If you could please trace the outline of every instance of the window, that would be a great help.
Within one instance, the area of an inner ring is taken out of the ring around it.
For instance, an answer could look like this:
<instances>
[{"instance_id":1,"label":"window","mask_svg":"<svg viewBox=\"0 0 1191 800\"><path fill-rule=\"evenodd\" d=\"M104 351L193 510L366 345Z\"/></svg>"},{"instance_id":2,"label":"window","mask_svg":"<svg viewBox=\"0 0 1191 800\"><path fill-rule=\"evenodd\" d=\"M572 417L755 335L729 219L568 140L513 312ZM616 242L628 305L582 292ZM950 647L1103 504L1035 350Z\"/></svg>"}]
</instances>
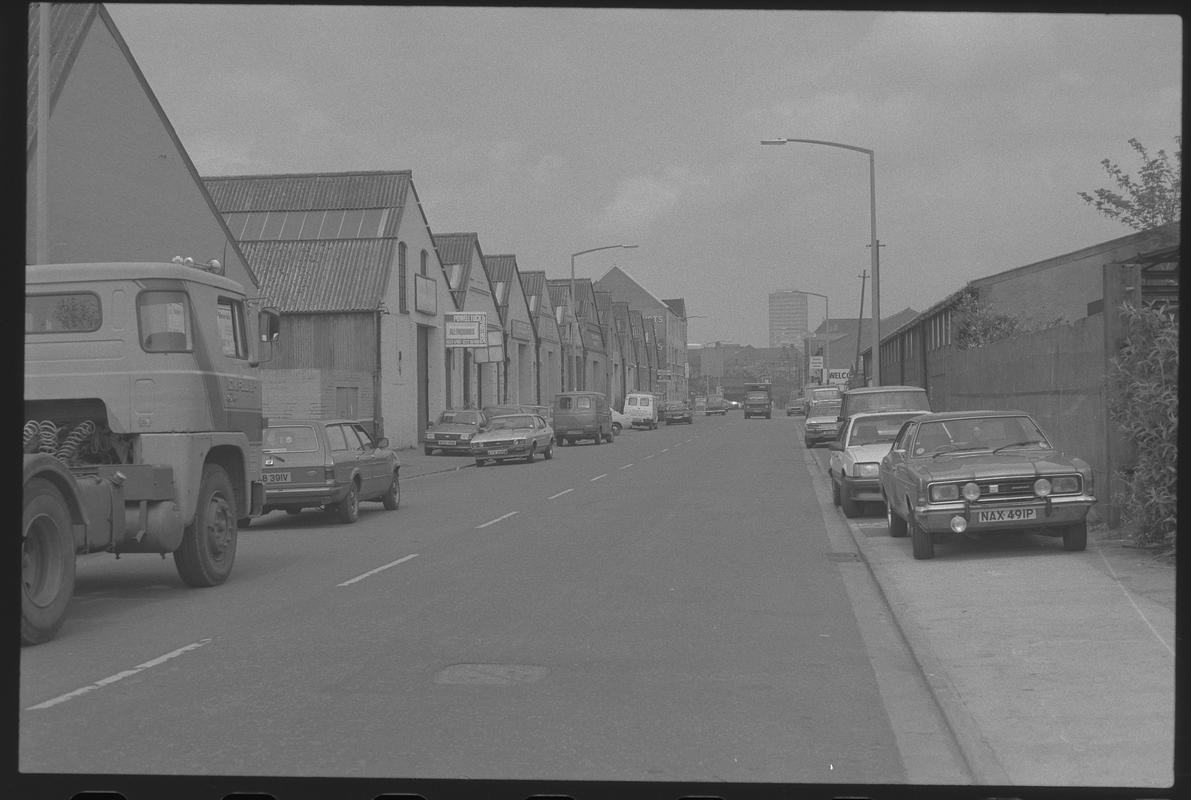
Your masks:
<instances>
[{"instance_id":1,"label":"window","mask_svg":"<svg viewBox=\"0 0 1191 800\"><path fill-rule=\"evenodd\" d=\"M318 452L320 447L313 428L308 426L287 426L285 427L271 427L265 430L263 450L267 452Z\"/></svg>"},{"instance_id":2,"label":"window","mask_svg":"<svg viewBox=\"0 0 1191 800\"><path fill-rule=\"evenodd\" d=\"M217 324L223 354L229 357L243 359L248 357L247 340L243 304L239 301L229 298L219 297L217 307Z\"/></svg>"},{"instance_id":3,"label":"window","mask_svg":"<svg viewBox=\"0 0 1191 800\"><path fill-rule=\"evenodd\" d=\"M144 291L137 296L137 312L140 340L144 349L150 352L179 352L192 350L190 327L190 312L187 294L179 291Z\"/></svg>"},{"instance_id":4,"label":"window","mask_svg":"<svg viewBox=\"0 0 1191 800\"><path fill-rule=\"evenodd\" d=\"M375 445L372 438L366 429L361 424L355 423L351 426L359 438L363 449L375 449Z\"/></svg>"},{"instance_id":5,"label":"window","mask_svg":"<svg viewBox=\"0 0 1191 800\"><path fill-rule=\"evenodd\" d=\"M305 216L303 212L287 212L283 225L278 238L285 240L292 240L297 239Z\"/></svg>"},{"instance_id":6,"label":"window","mask_svg":"<svg viewBox=\"0 0 1191 800\"><path fill-rule=\"evenodd\" d=\"M242 240L255 240L259 239L267 214L263 212L248 213L244 229L240 237Z\"/></svg>"},{"instance_id":7,"label":"window","mask_svg":"<svg viewBox=\"0 0 1191 800\"><path fill-rule=\"evenodd\" d=\"M357 431L353 425L342 425L341 427L349 450L358 451L362 449L362 445Z\"/></svg>"},{"instance_id":8,"label":"window","mask_svg":"<svg viewBox=\"0 0 1191 800\"><path fill-rule=\"evenodd\" d=\"M420 254L420 274L427 277L429 276L428 269L428 253L424 248Z\"/></svg>"},{"instance_id":9,"label":"window","mask_svg":"<svg viewBox=\"0 0 1191 800\"><path fill-rule=\"evenodd\" d=\"M343 418L354 418L358 416L358 395L359 391L358 387L346 387L340 386L335 388L336 394L336 415Z\"/></svg>"},{"instance_id":10,"label":"window","mask_svg":"<svg viewBox=\"0 0 1191 800\"><path fill-rule=\"evenodd\" d=\"M331 451L337 451L341 452L349 450L349 446L344 434L342 426L338 424L326 425L326 430L329 446Z\"/></svg>"},{"instance_id":11,"label":"window","mask_svg":"<svg viewBox=\"0 0 1191 800\"><path fill-rule=\"evenodd\" d=\"M88 293L30 295L26 297L25 312L25 333L86 332L97 330L101 324L101 310L98 296Z\"/></svg>"},{"instance_id":12,"label":"window","mask_svg":"<svg viewBox=\"0 0 1191 800\"><path fill-rule=\"evenodd\" d=\"M406 260L407 248L404 242L398 242L398 293L399 311L402 313L408 313L407 292L407 265Z\"/></svg>"},{"instance_id":13,"label":"window","mask_svg":"<svg viewBox=\"0 0 1191 800\"><path fill-rule=\"evenodd\" d=\"M382 209L368 209L363 212L362 223L359 235L365 238L375 238L381 235L380 229L382 213Z\"/></svg>"}]
</instances>

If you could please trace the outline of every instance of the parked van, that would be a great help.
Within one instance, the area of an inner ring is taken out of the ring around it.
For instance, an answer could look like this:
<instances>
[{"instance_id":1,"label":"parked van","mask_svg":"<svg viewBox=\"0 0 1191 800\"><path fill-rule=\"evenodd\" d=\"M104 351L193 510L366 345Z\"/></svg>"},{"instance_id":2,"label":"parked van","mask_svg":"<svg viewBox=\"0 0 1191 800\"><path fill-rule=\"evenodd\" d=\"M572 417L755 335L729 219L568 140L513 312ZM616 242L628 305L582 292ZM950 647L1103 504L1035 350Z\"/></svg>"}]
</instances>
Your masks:
<instances>
[{"instance_id":1,"label":"parked van","mask_svg":"<svg viewBox=\"0 0 1191 800\"><path fill-rule=\"evenodd\" d=\"M553 406L554 436L559 445L570 445L581 439L591 439L597 445L614 440L614 433L611 411L607 398L603 393L590 391L561 392L555 396Z\"/></svg>"},{"instance_id":2,"label":"parked van","mask_svg":"<svg viewBox=\"0 0 1191 800\"><path fill-rule=\"evenodd\" d=\"M649 393L630 393L626 395L624 413L630 420L634 428L640 427L650 429L657 429L659 419L659 403L656 395Z\"/></svg>"}]
</instances>

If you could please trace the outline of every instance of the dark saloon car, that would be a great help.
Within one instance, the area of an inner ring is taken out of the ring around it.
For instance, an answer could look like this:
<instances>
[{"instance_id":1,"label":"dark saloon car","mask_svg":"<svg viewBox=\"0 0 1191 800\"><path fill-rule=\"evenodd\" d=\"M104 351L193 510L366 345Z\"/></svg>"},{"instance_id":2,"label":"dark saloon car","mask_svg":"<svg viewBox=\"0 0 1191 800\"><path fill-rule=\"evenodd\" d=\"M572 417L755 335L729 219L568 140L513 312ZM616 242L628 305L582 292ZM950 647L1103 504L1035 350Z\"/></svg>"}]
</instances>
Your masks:
<instances>
[{"instance_id":1,"label":"dark saloon car","mask_svg":"<svg viewBox=\"0 0 1191 800\"><path fill-rule=\"evenodd\" d=\"M1088 511L1095 502L1092 470L1087 461L1061 453L1028 414L1018 411L962 411L919 415L904 423L879 468L879 479L891 537L910 535L915 559L932 559L936 537L951 534L975 536L998 531L1033 531L1062 538L1065 550L1082 550L1086 548Z\"/></svg>"},{"instance_id":2,"label":"dark saloon car","mask_svg":"<svg viewBox=\"0 0 1191 800\"><path fill-rule=\"evenodd\" d=\"M481 411L474 409L449 409L440 413L437 421L427 427L423 438L424 454L430 455L437 451L444 454L451 453L470 454L471 439L482 430L486 422L486 417Z\"/></svg>"},{"instance_id":3,"label":"dark saloon car","mask_svg":"<svg viewBox=\"0 0 1191 800\"><path fill-rule=\"evenodd\" d=\"M399 460L384 437L375 442L361 422L350 420L293 419L289 420L272 420L264 432L263 457L263 478L265 485L264 512L281 509L293 515L306 508L319 508L336 513L343 522L355 522L358 517L360 501L380 501L388 511L397 509L400 501Z\"/></svg>"},{"instance_id":4,"label":"dark saloon car","mask_svg":"<svg viewBox=\"0 0 1191 800\"><path fill-rule=\"evenodd\" d=\"M677 400L679 401L669 401L664 404L664 419L667 425L682 422L689 424L693 424L693 417L692 410L689 404L685 401Z\"/></svg>"}]
</instances>

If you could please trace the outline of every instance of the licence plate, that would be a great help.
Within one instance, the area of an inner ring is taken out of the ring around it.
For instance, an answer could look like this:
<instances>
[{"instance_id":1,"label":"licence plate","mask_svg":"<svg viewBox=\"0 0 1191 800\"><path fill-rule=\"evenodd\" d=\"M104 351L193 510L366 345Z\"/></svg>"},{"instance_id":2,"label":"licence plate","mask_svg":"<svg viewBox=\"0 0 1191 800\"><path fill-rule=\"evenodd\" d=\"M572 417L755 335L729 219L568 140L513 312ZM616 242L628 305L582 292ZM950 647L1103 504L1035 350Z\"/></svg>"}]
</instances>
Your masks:
<instances>
[{"instance_id":1,"label":"licence plate","mask_svg":"<svg viewBox=\"0 0 1191 800\"><path fill-rule=\"evenodd\" d=\"M1036 519L1036 509L1032 508L1020 508L1016 509L978 510L976 521L979 523L989 523L1015 521L1032 520Z\"/></svg>"},{"instance_id":2,"label":"licence plate","mask_svg":"<svg viewBox=\"0 0 1191 800\"><path fill-rule=\"evenodd\" d=\"M488 455L504 455L508 454L508 449L490 449L486 451Z\"/></svg>"},{"instance_id":3,"label":"licence plate","mask_svg":"<svg viewBox=\"0 0 1191 800\"><path fill-rule=\"evenodd\" d=\"M272 472L270 473L263 473L263 477L264 483L270 484L279 483L287 483L291 482L291 472Z\"/></svg>"}]
</instances>

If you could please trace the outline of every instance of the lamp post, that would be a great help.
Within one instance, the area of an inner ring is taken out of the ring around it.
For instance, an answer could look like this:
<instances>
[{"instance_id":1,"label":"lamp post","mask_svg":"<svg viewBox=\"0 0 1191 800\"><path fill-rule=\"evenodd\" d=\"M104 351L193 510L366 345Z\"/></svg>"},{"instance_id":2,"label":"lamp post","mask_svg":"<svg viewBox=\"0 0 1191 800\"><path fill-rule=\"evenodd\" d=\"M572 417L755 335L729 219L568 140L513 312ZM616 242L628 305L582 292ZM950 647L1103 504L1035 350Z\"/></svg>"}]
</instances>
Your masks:
<instances>
[{"instance_id":1,"label":"lamp post","mask_svg":"<svg viewBox=\"0 0 1191 800\"><path fill-rule=\"evenodd\" d=\"M830 345L829 300L826 295L814 292L801 291L803 294L820 297L825 300L825 319L824 323L825 329L824 362L826 371L830 371L829 349ZM823 384L826 385L826 379Z\"/></svg>"},{"instance_id":2,"label":"lamp post","mask_svg":"<svg viewBox=\"0 0 1191 800\"><path fill-rule=\"evenodd\" d=\"M639 245L616 244L592 248L571 254L570 292L568 300L573 328L571 364L571 374L570 389L573 391L577 389L575 374L574 350L577 346L578 338L581 334L575 312L575 260L577 256L599 251L613 249L634 249Z\"/></svg>"},{"instance_id":3,"label":"lamp post","mask_svg":"<svg viewBox=\"0 0 1191 800\"><path fill-rule=\"evenodd\" d=\"M874 150L836 142L820 140L787 138L761 140L761 145L783 145L791 142L821 145L864 153L868 155L870 176L870 233L872 288L872 318L871 371L872 385L880 385L880 317L879 294L879 245L876 229L875 160Z\"/></svg>"}]
</instances>

